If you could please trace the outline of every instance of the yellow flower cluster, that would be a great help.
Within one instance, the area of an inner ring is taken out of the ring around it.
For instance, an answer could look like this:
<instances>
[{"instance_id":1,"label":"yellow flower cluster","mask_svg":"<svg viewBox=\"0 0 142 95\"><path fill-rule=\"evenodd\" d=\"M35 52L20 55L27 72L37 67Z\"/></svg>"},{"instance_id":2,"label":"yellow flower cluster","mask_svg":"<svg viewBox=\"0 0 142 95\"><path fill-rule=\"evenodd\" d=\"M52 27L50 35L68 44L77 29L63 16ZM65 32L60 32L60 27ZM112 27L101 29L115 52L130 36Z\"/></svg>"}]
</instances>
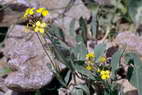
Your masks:
<instances>
[{"instance_id":1,"label":"yellow flower cluster","mask_svg":"<svg viewBox=\"0 0 142 95\"><path fill-rule=\"evenodd\" d=\"M37 32L44 33L44 29L47 25L47 24L43 22L37 21L34 26L34 31Z\"/></svg>"},{"instance_id":2,"label":"yellow flower cluster","mask_svg":"<svg viewBox=\"0 0 142 95\"><path fill-rule=\"evenodd\" d=\"M25 18L30 15L33 15L34 13L34 9L36 8L29 8L25 11L24 18Z\"/></svg>"},{"instance_id":3,"label":"yellow flower cluster","mask_svg":"<svg viewBox=\"0 0 142 95\"><path fill-rule=\"evenodd\" d=\"M39 9L32 8L28 8L25 12L24 16L23 17L25 18L29 18L29 21L27 25L28 30L29 28L35 31L36 32L44 33L44 29L47 25L44 21L43 23L41 16L47 16L48 14L48 10L47 10L44 8L37 8ZM41 14L39 15L34 15L36 14Z\"/></svg>"},{"instance_id":4,"label":"yellow flower cluster","mask_svg":"<svg viewBox=\"0 0 142 95\"><path fill-rule=\"evenodd\" d=\"M106 80L110 78L110 71L108 70L101 70L100 73L101 79Z\"/></svg>"},{"instance_id":5,"label":"yellow flower cluster","mask_svg":"<svg viewBox=\"0 0 142 95\"><path fill-rule=\"evenodd\" d=\"M49 11L44 8L40 8L36 10L36 12L41 14L43 16L47 16L49 12L47 12Z\"/></svg>"},{"instance_id":6,"label":"yellow flower cluster","mask_svg":"<svg viewBox=\"0 0 142 95\"><path fill-rule=\"evenodd\" d=\"M93 70L94 68L93 64L94 62L95 55L92 51L90 54L89 52L86 56L86 62L87 64L86 69L89 70Z\"/></svg>"},{"instance_id":7,"label":"yellow flower cluster","mask_svg":"<svg viewBox=\"0 0 142 95\"><path fill-rule=\"evenodd\" d=\"M37 13L39 13L43 16L47 16L49 12L47 12L49 11L44 8L40 8L36 10L34 9L36 8L29 8L25 11L24 18L28 18L26 17L33 15Z\"/></svg>"}]
</instances>

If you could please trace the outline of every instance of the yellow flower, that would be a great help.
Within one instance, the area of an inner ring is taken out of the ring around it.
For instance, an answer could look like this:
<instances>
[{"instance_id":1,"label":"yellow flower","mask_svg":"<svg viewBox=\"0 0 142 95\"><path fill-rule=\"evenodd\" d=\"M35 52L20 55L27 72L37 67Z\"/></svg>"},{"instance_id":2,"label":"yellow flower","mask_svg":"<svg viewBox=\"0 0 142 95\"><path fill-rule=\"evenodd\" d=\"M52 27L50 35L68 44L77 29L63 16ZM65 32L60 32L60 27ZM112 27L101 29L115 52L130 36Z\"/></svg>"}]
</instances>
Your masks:
<instances>
[{"instance_id":1,"label":"yellow flower","mask_svg":"<svg viewBox=\"0 0 142 95\"><path fill-rule=\"evenodd\" d=\"M37 21L35 25L34 31L37 32L44 33L44 29L47 25L47 24L43 22Z\"/></svg>"},{"instance_id":2,"label":"yellow flower","mask_svg":"<svg viewBox=\"0 0 142 95\"><path fill-rule=\"evenodd\" d=\"M44 8L40 8L35 11L38 13L40 13L44 10L46 9Z\"/></svg>"},{"instance_id":3,"label":"yellow flower","mask_svg":"<svg viewBox=\"0 0 142 95\"><path fill-rule=\"evenodd\" d=\"M86 67L87 71L88 69L89 71L94 69L95 68L91 65L87 65Z\"/></svg>"},{"instance_id":4,"label":"yellow flower","mask_svg":"<svg viewBox=\"0 0 142 95\"><path fill-rule=\"evenodd\" d=\"M48 15L49 11L48 13L48 10L43 10L41 14L44 16Z\"/></svg>"},{"instance_id":5,"label":"yellow flower","mask_svg":"<svg viewBox=\"0 0 142 95\"><path fill-rule=\"evenodd\" d=\"M44 33L44 28L35 27L34 31L37 32Z\"/></svg>"},{"instance_id":6,"label":"yellow flower","mask_svg":"<svg viewBox=\"0 0 142 95\"><path fill-rule=\"evenodd\" d=\"M106 80L110 78L110 76L108 75L103 75L102 74L101 79Z\"/></svg>"},{"instance_id":7,"label":"yellow flower","mask_svg":"<svg viewBox=\"0 0 142 95\"><path fill-rule=\"evenodd\" d=\"M37 13L41 13L42 15L43 16L49 15L47 14L50 12L47 12L49 11L44 8L40 8L36 10Z\"/></svg>"},{"instance_id":8,"label":"yellow flower","mask_svg":"<svg viewBox=\"0 0 142 95\"><path fill-rule=\"evenodd\" d=\"M100 73L101 79L105 80L110 78L110 71L108 70L105 71L104 70L100 71Z\"/></svg>"},{"instance_id":9,"label":"yellow flower","mask_svg":"<svg viewBox=\"0 0 142 95\"><path fill-rule=\"evenodd\" d=\"M47 24L43 22L37 21L36 24L37 27L45 28L47 25Z\"/></svg>"},{"instance_id":10,"label":"yellow flower","mask_svg":"<svg viewBox=\"0 0 142 95\"><path fill-rule=\"evenodd\" d=\"M101 63L105 63L107 60L107 58L103 56L101 56L100 58L99 56L98 62Z\"/></svg>"},{"instance_id":11,"label":"yellow flower","mask_svg":"<svg viewBox=\"0 0 142 95\"><path fill-rule=\"evenodd\" d=\"M25 19L28 15L33 15L34 13L34 9L36 8L30 8L26 9L24 16Z\"/></svg>"},{"instance_id":12,"label":"yellow flower","mask_svg":"<svg viewBox=\"0 0 142 95\"><path fill-rule=\"evenodd\" d=\"M90 54L89 52L86 56L86 59L89 60L91 60L95 58L95 55L92 51Z\"/></svg>"}]
</instances>

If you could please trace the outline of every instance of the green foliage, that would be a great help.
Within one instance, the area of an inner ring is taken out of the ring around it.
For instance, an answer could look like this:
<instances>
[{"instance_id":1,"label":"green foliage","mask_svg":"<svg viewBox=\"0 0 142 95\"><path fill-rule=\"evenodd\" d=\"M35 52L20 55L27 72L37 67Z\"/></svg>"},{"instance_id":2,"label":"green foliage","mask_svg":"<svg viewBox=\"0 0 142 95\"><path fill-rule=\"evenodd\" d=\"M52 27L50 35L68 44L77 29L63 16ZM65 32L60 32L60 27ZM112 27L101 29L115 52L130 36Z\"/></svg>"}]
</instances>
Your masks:
<instances>
[{"instance_id":1,"label":"green foliage","mask_svg":"<svg viewBox=\"0 0 142 95\"><path fill-rule=\"evenodd\" d=\"M120 50L116 52L112 57L111 65L112 69L112 77L114 78L116 74L115 71L119 68L120 64L120 62L123 52L124 51Z\"/></svg>"},{"instance_id":2,"label":"green foliage","mask_svg":"<svg viewBox=\"0 0 142 95\"><path fill-rule=\"evenodd\" d=\"M68 84L71 79L72 74L71 70L69 70L66 75L64 79L65 83Z\"/></svg>"},{"instance_id":3,"label":"green foliage","mask_svg":"<svg viewBox=\"0 0 142 95\"><path fill-rule=\"evenodd\" d=\"M74 88L71 93L71 95L84 95L83 92L83 90L81 89Z\"/></svg>"},{"instance_id":4,"label":"green foliage","mask_svg":"<svg viewBox=\"0 0 142 95\"><path fill-rule=\"evenodd\" d=\"M96 59L100 58L99 57L104 55L106 48L106 44L102 43L103 44L99 44L95 47L94 52L96 56Z\"/></svg>"},{"instance_id":5,"label":"green foliage","mask_svg":"<svg viewBox=\"0 0 142 95\"><path fill-rule=\"evenodd\" d=\"M94 50L95 57L92 53L90 53L87 47L87 41L90 40L97 40L100 31L102 33L104 38L106 39L112 30L113 30L117 31L118 27L118 26L123 19L124 19L130 23L131 19L130 20L129 15L132 19L134 21L137 14L137 9L141 6L138 3L139 0L136 0L136 2L132 0L113 0L110 5L100 5L96 2L91 0L82 0L86 7L87 6L91 11L91 18L89 21L85 19L82 16L78 21L79 27L76 29L75 25L77 21L78 20L72 19L72 20L69 26L70 27L69 31L68 31L71 37L75 40L75 44L70 46L66 41L64 36L65 36L62 29L61 28L51 24L48 28L48 33L43 37L48 37L52 43L50 47L56 59L58 60L66 66L68 70L65 76L66 77L64 77L60 75L60 71L57 66L52 65L48 65L49 68L54 68L52 71L54 72L57 78L63 86L68 90L73 80L73 88L70 93L72 94L70 95L91 95L91 91L93 88L94 92L97 88L101 88L97 91L103 91L101 92L105 95L119 95L120 91L120 87L115 83L118 79L117 74L116 72L119 70L120 66L121 58L124 57L124 50L126 49L120 49L113 54L111 58L107 58L106 53L107 50L106 43L102 43L95 45ZM132 54L127 54L127 57L125 54L125 62L127 65L131 65L128 69L127 77L126 77L133 85L139 89L139 94L142 94L142 88L140 82L141 78L142 66L141 62L137 56L138 55ZM76 80L76 78L80 80L84 81L84 83L81 83ZM103 62L98 61L102 57L104 57L100 60ZM133 12L131 11L130 13L130 10L134 10ZM91 34L93 35L88 35ZM104 37L107 36L106 38Z\"/></svg>"},{"instance_id":6,"label":"green foliage","mask_svg":"<svg viewBox=\"0 0 142 95\"><path fill-rule=\"evenodd\" d=\"M79 35L78 34L77 39L78 41L75 47L71 49L74 54L74 56L75 56L77 60L85 60L85 56L87 53L87 49L85 45L81 36Z\"/></svg>"},{"instance_id":7,"label":"green foliage","mask_svg":"<svg viewBox=\"0 0 142 95\"><path fill-rule=\"evenodd\" d=\"M134 22L138 23L136 22L139 21L140 20L141 21L139 18L136 18L136 16L140 14L137 13L139 8L140 8L142 4L142 0L128 0L128 10L129 14L133 21ZM135 19L139 19L139 20L135 21L137 20ZM142 13L141 14L142 16Z\"/></svg>"},{"instance_id":8,"label":"green foliage","mask_svg":"<svg viewBox=\"0 0 142 95\"><path fill-rule=\"evenodd\" d=\"M97 17L96 19L97 14L95 10L94 12L93 10L92 15L91 28L91 33L94 39L95 38L96 40L97 30Z\"/></svg>"},{"instance_id":9,"label":"green foliage","mask_svg":"<svg viewBox=\"0 0 142 95\"><path fill-rule=\"evenodd\" d=\"M81 17L79 21L80 25L80 29L81 33L80 33L82 38L83 38L84 43L87 44L87 21Z\"/></svg>"},{"instance_id":10,"label":"green foliage","mask_svg":"<svg viewBox=\"0 0 142 95\"><path fill-rule=\"evenodd\" d=\"M71 95L90 95L89 88L88 89L87 85L83 84L79 84L75 86L71 92Z\"/></svg>"},{"instance_id":11,"label":"green foliage","mask_svg":"<svg viewBox=\"0 0 142 95\"><path fill-rule=\"evenodd\" d=\"M76 71L80 73L88 79L95 80L96 80L95 75L96 77L95 73L93 73L89 71L84 68L84 62L78 62L80 61L76 62L77 63L73 65L76 65L74 66Z\"/></svg>"},{"instance_id":12,"label":"green foliage","mask_svg":"<svg viewBox=\"0 0 142 95\"><path fill-rule=\"evenodd\" d=\"M142 83L141 84L142 76L141 78L142 74L141 71L142 73L142 63L138 56L136 55L138 54L130 53L128 54L130 55L125 58L129 59L129 61L132 60L133 61L132 65L133 63L134 69L133 68L132 73L129 81L137 88L138 88L138 94L141 95L142 93L142 85L141 87Z\"/></svg>"}]
</instances>

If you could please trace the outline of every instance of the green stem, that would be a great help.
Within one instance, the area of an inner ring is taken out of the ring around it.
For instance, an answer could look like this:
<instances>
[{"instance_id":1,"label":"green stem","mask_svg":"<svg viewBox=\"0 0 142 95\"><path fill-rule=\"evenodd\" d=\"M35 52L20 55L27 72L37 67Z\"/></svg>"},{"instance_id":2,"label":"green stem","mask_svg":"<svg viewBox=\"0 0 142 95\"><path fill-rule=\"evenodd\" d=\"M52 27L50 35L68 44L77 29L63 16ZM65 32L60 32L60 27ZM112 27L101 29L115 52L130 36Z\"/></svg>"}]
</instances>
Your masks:
<instances>
[{"instance_id":1,"label":"green stem","mask_svg":"<svg viewBox=\"0 0 142 95\"><path fill-rule=\"evenodd\" d=\"M53 62L50 56L46 50L46 49L43 44L37 32L36 33L36 34L41 44L44 51L48 57L50 61L51 62L53 67L56 68L55 65L54 60Z\"/></svg>"}]
</instances>

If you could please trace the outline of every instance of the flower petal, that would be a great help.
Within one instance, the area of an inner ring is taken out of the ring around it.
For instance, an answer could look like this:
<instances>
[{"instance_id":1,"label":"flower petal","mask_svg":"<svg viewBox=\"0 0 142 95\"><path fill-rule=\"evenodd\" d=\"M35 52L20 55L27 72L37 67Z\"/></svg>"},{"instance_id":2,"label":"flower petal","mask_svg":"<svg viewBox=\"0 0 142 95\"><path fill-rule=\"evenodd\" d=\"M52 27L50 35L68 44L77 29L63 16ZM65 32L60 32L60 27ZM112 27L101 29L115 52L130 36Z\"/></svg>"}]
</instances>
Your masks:
<instances>
[{"instance_id":1,"label":"flower petal","mask_svg":"<svg viewBox=\"0 0 142 95\"><path fill-rule=\"evenodd\" d=\"M45 23L43 23L39 26L43 28L47 26L47 24Z\"/></svg>"},{"instance_id":2,"label":"flower petal","mask_svg":"<svg viewBox=\"0 0 142 95\"><path fill-rule=\"evenodd\" d=\"M101 78L101 79L106 80L107 79L106 75L102 75Z\"/></svg>"},{"instance_id":3,"label":"flower petal","mask_svg":"<svg viewBox=\"0 0 142 95\"><path fill-rule=\"evenodd\" d=\"M37 32L39 31L39 28L37 27L35 27L34 31Z\"/></svg>"},{"instance_id":4,"label":"flower petal","mask_svg":"<svg viewBox=\"0 0 142 95\"><path fill-rule=\"evenodd\" d=\"M40 13L44 10L46 9L44 8L40 8L35 11L38 13Z\"/></svg>"},{"instance_id":5,"label":"flower petal","mask_svg":"<svg viewBox=\"0 0 142 95\"><path fill-rule=\"evenodd\" d=\"M101 70L103 71L100 71L101 76L102 75L105 75L105 71Z\"/></svg>"},{"instance_id":6,"label":"flower petal","mask_svg":"<svg viewBox=\"0 0 142 95\"><path fill-rule=\"evenodd\" d=\"M93 70L94 69L92 65L87 65L86 68L88 70Z\"/></svg>"},{"instance_id":7,"label":"flower petal","mask_svg":"<svg viewBox=\"0 0 142 95\"><path fill-rule=\"evenodd\" d=\"M44 28L40 28L39 31L40 33L44 33Z\"/></svg>"},{"instance_id":8,"label":"flower petal","mask_svg":"<svg viewBox=\"0 0 142 95\"><path fill-rule=\"evenodd\" d=\"M42 12L42 16L47 16L49 12L47 11L49 10L43 10Z\"/></svg>"},{"instance_id":9,"label":"flower petal","mask_svg":"<svg viewBox=\"0 0 142 95\"><path fill-rule=\"evenodd\" d=\"M41 23L42 22L38 21L36 22L36 26L40 27Z\"/></svg>"}]
</instances>

